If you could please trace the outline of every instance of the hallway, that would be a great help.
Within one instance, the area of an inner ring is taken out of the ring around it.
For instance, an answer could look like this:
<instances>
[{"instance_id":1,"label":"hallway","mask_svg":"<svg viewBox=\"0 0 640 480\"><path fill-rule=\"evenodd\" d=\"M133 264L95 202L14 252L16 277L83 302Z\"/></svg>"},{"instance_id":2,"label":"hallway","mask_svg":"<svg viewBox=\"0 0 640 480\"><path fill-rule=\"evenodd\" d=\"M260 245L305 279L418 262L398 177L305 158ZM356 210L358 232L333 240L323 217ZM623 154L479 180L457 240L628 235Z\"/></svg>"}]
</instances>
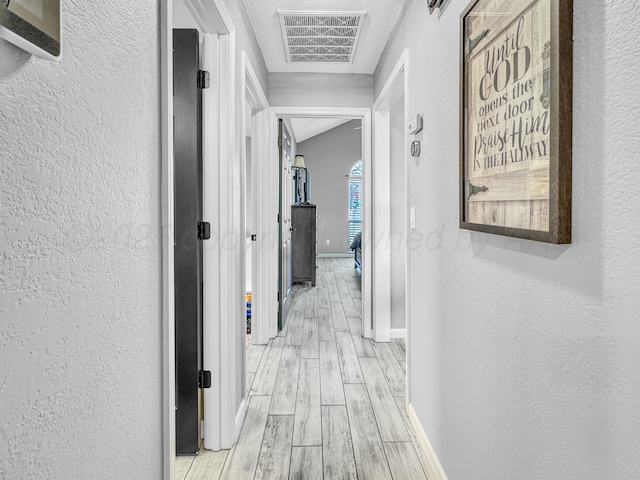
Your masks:
<instances>
[{"instance_id":1,"label":"hallway","mask_svg":"<svg viewBox=\"0 0 640 480\"><path fill-rule=\"evenodd\" d=\"M224 479L298 479L302 478L389 479L426 479L417 441L405 413L405 342L393 339L391 343L377 343L361 337L360 310L360 295L351 258L318 258L317 287L300 287L295 296L289 321L277 337L264 346L247 345L247 388L249 392L249 405L243 428L236 446L230 451L210 452L204 451L196 457L181 457L177 459L176 476L177 480Z\"/></svg>"}]
</instances>

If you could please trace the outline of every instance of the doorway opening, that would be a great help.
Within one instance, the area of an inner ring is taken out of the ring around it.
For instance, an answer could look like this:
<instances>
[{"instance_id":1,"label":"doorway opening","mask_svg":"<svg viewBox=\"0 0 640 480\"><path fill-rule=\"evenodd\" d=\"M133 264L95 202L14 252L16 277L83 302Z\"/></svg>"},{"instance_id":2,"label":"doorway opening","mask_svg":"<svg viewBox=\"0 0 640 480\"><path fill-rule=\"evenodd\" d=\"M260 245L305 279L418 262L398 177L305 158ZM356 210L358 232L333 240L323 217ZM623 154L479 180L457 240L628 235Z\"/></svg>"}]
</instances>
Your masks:
<instances>
[{"instance_id":1,"label":"doorway opening","mask_svg":"<svg viewBox=\"0 0 640 480\"><path fill-rule=\"evenodd\" d=\"M386 172L388 175L376 175L374 188L376 192L376 235L383 240L387 248L376 249L374 262L376 285L376 292L389 291L389 296L377 296L374 300L376 315L375 341L387 342L397 339L404 340L405 349L400 349L405 355L406 393L406 404L411 403L410 379L411 317L408 282L409 275L408 246L410 227L409 185L407 164L410 160L408 147L409 143L408 124L408 51L404 50L374 104L375 157L374 162L376 172Z\"/></svg>"},{"instance_id":2,"label":"doorway opening","mask_svg":"<svg viewBox=\"0 0 640 480\"><path fill-rule=\"evenodd\" d=\"M321 286L324 273L314 259L332 258L341 258L349 264L349 271L353 270L354 277L345 280L356 282L355 254L350 248L348 209L349 172L355 161L361 160L363 165L362 198L363 203L361 226L363 239L370 238L370 208L367 204L367 196L371 196L370 185L371 175L368 169L371 159L371 114L369 109L354 108L272 107L278 121L282 121L289 128L295 160L293 170L284 181L289 184L293 193L284 207L302 214L315 208L313 234L312 240L305 240L313 243L313 274L318 274L308 278L305 273L297 277L294 257L280 256L280 269L291 269L294 288L304 287L305 282L295 286L296 279L314 284L317 276ZM368 241L364 241L360 251L362 281L358 283L357 300L353 307L361 324L362 335L367 338L372 337L371 310L370 306L371 290L370 263L371 250ZM349 155L344 154L346 137L353 146ZM290 250L295 251L296 225L290 224L294 232ZM304 168L302 172L294 166L303 155ZM332 284L331 290L335 301L340 296ZM346 284L341 286L346 294L351 292ZM301 189L305 194L301 197L295 193ZM324 301L324 291L320 291L320 301ZM282 328L287 329L286 320ZM291 309L295 306L294 296Z\"/></svg>"}]
</instances>

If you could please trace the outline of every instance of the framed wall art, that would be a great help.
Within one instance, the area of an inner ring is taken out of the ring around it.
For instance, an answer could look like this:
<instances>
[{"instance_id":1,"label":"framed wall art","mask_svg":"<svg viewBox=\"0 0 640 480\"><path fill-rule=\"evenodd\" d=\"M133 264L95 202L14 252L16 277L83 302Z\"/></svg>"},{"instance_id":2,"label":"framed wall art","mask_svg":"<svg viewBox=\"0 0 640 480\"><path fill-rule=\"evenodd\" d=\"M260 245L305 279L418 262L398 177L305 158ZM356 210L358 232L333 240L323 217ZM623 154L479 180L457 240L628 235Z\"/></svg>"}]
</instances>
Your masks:
<instances>
[{"instance_id":1,"label":"framed wall art","mask_svg":"<svg viewBox=\"0 0 640 480\"><path fill-rule=\"evenodd\" d=\"M0 37L5 39L25 50L47 60L59 60L61 56L61 15L60 0L0 0Z\"/></svg>"},{"instance_id":2,"label":"framed wall art","mask_svg":"<svg viewBox=\"0 0 640 480\"><path fill-rule=\"evenodd\" d=\"M461 15L461 53L460 228L559 244L571 243L572 81L572 0L473 0Z\"/></svg>"}]
</instances>

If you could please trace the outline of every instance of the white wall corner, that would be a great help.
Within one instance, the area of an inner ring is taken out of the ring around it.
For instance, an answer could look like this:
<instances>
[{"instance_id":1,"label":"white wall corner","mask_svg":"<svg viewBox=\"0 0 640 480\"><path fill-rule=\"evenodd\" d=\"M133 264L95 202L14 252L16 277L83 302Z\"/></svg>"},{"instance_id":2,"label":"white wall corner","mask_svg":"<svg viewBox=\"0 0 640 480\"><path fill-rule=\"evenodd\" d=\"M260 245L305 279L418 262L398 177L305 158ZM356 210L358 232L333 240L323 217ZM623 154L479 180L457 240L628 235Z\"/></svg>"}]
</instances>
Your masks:
<instances>
[{"instance_id":1,"label":"white wall corner","mask_svg":"<svg viewBox=\"0 0 640 480\"><path fill-rule=\"evenodd\" d=\"M411 424L416 434L420 448L421 448L427 460L427 465L423 465L427 469L426 473L429 480L448 480L447 476L436 454L411 403L407 407L407 414Z\"/></svg>"},{"instance_id":2,"label":"white wall corner","mask_svg":"<svg viewBox=\"0 0 640 480\"><path fill-rule=\"evenodd\" d=\"M243 398L236 414L235 421L235 429L233 439L233 445L239 437L246 415L247 407L247 398Z\"/></svg>"}]
</instances>

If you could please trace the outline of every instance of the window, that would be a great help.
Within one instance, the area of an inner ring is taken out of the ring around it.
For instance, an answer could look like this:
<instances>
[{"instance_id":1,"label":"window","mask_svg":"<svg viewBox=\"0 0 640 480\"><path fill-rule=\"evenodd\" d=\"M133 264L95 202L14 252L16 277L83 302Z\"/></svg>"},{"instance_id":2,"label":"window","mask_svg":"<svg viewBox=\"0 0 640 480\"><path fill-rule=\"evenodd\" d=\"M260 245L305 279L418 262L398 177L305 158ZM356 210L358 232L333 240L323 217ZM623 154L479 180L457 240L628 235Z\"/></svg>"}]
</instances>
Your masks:
<instances>
[{"instance_id":1,"label":"window","mask_svg":"<svg viewBox=\"0 0 640 480\"><path fill-rule=\"evenodd\" d=\"M361 231L362 225L362 161L358 160L352 167L349 174L349 184L348 182L349 196L348 202L349 208L348 214L349 228L349 242L348 246L350 246L355 236Z\"/></svg>"}]
</instances>

